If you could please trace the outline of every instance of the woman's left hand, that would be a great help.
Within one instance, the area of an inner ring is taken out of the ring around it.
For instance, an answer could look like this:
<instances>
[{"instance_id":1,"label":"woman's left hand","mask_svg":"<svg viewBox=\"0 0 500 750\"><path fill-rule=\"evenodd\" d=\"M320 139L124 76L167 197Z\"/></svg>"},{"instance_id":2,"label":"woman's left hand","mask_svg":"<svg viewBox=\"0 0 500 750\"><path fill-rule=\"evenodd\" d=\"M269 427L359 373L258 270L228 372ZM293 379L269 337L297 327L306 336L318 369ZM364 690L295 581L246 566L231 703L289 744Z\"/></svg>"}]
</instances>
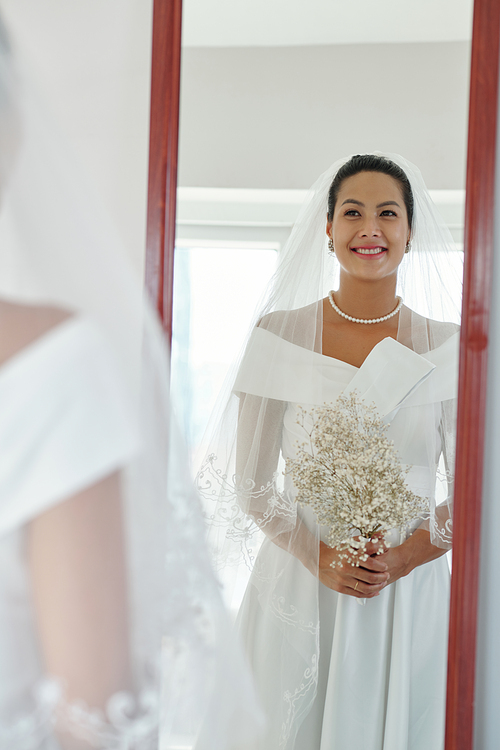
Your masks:
<instances>
[{"instance_id":1,"label":"woman's left hand","mask_svg":"<svg viewBox=\"0 0 500 750\"><path fill-rule=\"evenodd\" d=\"M417 529L407 540L400 545L390 548L380 554L376 554L384 543L383 539L370 540L365 549L366 553L370 555L376 555L378 559L386 565L389 576L386 586L407 575L415 568L439 557L446 553L445 549L439 548L431 543L429 532L423 529Z\"/></svg>"},{"instance_id":2,"label":"woman's left hand","mask_svg":"<svg viewBox=\"0 0 500 750\"><path fill-rule=\"evenodd\" d=\"M387 572L389 575L387 585L392 583L405 576L412 570L409 559L408 551L404 544L395 547L389 548L376 558L387 565Z\"/></svg>"},{"instance_id":3,"label":"woman's left hand","mask_svg":"<svg viewBox=\"0 0 500 750\"><path fill-rule=\"evenodd\" d=\"M383 538L379 539L373 539L368 543L364 549L365 553L383 563L387 566L387 572L389 577L384 587L409 573L407 550L402 545L392 548L385 547ZM364 568L363 563L361 562L359 567ZM385 551L380 552L382 547ZM356 577L355 571L353 576Z\"/></svg>"}]
</instances>

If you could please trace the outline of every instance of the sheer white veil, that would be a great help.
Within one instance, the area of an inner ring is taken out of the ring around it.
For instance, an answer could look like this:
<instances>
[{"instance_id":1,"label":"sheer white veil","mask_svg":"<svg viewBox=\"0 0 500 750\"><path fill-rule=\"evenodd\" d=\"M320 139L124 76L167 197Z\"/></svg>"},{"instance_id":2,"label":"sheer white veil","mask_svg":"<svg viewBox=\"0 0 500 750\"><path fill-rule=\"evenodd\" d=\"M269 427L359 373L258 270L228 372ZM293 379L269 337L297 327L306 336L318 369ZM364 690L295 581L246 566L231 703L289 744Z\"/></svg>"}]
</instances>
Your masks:
<instances>
[{"instance_id":1,"label":"sheer white veil","mask_svg":"<svg viewBox=\"0 0 500 750\"><path fill-rule=\"evenodd\" d=\"M287 401L310 403L308 383L313 382L313 371L321 367L322 345L322 301L338 278L338 263L328 252L326 230L328 194L334 177L350 156L334 163L311 187L289 238L280 255L277 271L272 279L264 305L259 308L241 356L228 383L228 391L221 398L205 459L197 480L206 503L215 558L224 577L228 600L238 600L250 570L262 609L274 618L283 638L299 656L282 665L282 697L276 700L276 711L281 711L283 729L274 740L278 748L292 747L295 734L313 702L318 675L319 625L317 590L314 595L309 576L317 570L319 543L318 533L301 521L289 479L284 477L281 452L282 430ZM398 272L398 292L405 303L399 317L398 341L422 356L448 342L457 347L461 289L460 254L445 223L439 215L417 167L395 154L376 154L389 159L401 167L410 181L414 200L414 214L411 231L411 251L406 254ZM431 502L427 523L433 543L443 548L451 545L452 476L454 459L455 404L453 399L442 402L437 385L435 393L428 392L429 405L423 410L428 438L424 463L435 466L440 482L424 489ZM293 592L288 586L285 571L293 555L304 563L303 580L295 578ZM283 364L282 355L285 348L291 362L296 351L300 347L300 384ZM264 538L271 539L280 551L274 551L272 568L257 555ZM320 378L315 378L315 403L323 403ZM303 400L295 397L298 392L304 392Z\"/></svg>"},{"instance_id":2,"label":"sheer white veil","mask_svg":"<svg viewBox=\"0 0 500 750\"><path fill-rule=\"evenodd\" d=\"M0 20L0 325L5 346L0 347L0 398L5 416L0 477L0 557L5 585L0 591L0 748L26 749L133 748L236 748L256 734L261 719L242 656L233 637L205 545L200 503L186 470L183 444L170 419L168 353L158 320L143 296L142 283L129 267L121 243L50 117L14 61L9 40ZM66 584L57 579L60 570L67 572Z\"/></svg>"}]
</instances>

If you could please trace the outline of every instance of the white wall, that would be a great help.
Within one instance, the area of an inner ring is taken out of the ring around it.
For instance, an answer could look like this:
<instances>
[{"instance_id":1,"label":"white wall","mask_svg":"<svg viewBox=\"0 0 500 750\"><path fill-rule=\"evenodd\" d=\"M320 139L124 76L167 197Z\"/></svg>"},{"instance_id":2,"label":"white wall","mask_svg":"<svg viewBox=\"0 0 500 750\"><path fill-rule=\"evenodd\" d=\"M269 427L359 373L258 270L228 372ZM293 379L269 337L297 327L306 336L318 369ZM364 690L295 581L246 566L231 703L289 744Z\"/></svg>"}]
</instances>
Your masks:
<instances>
[{"instance_id":1,"label":"white wall","mask_svg":"<svg viewBox=\"0 0 500 750\"><path fill-rule=\"evenodd\" d=\"M305 189L339 155L378 148L398 151L420 166L430 188L458 190L464 186L469 44L464 41L430 43L233 48L188 48L183 49L180 146L180 185L187 186L268 189ZM18 39L24 57L31 59L31 71L107 206L138 269L142 273L146 209L152 0L0 0L0 7ZM186 0L185 22L189 24L189 9L194 0ZM265 227L258 236L266 240Z\"/></svg>"},{"instance_id":2,"label":"white wall","mask_svg":"<svg viewBox=\"0 0 500 750\"><path fill-rule=\"evenodd\" d=\"M357 0L349 2L345 0L183 0L183 43L187 46L215 46L219 47L317 45L401 42L437 42L466 40L471 38L473 0L369 0Z\"/></svg>"},{"instance_id":3,"label":"white wall","mask_svg":"<svg viewBox=\"0 0 500 750\"><path fill-rule=\"evenodd\" d=\"M436 43L230 48L186 48L183 53L182 70L180 146L180 186L306 189L337 157L376 149L399 152L420 167L429 187L436 189L460 189L464 187L468 96L469 42L446 42Z\"/></svg>"}]
</instances>

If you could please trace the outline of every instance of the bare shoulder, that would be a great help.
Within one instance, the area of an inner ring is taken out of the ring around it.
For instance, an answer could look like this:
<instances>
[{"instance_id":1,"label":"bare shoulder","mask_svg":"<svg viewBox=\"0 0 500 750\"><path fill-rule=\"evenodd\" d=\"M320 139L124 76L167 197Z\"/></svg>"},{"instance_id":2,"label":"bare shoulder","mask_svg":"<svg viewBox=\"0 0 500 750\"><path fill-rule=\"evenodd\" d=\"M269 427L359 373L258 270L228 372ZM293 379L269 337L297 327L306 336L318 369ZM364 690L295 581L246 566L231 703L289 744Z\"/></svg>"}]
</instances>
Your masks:
<instances>
[{"instance_id":1,"label":"bare shoulder","mask_svg":"<svg viewBox=\"0 0 500 750\"><path fill-rule=\"evenodd\" d=\"M322 300L304 307L292 310L278 310L264 315L259 321L257 326L273 333L287 340L300 346L310 347L311 343L320 333L321 312Z\"/></svg>"},{"instance_id":2,"label":"bare shoulder","mask_svg":"<svg viewBox=\"0 0 500 750\"><path fill-rule=\"evenodd\" d=\"M458 324L451 322L445 322L427 319L427 324L430 335L429 337L432 343L433 348L437 348L454 335L460 331L460 327Z\"/></svg>"},{"instance_id":3,"label":"bare shoulder","mask_svg":"<svg viewBox=\"0 0 500 750\"><path fill-rule=\"evenodd\" d=\"M1 333L0 340L0 363L4 362L46 334L72 317L72 313L62 308L14 303L6 300L0 300L0 329Z\"/></svg>"},{"instance_id":4,"label":"bare shoulder","mask_svg":"<svg viewBox=\"0 0 500 750\"><path fill-rule=\"evenodd\" d=\"M430 349L435 349L443 344L460 330L460 326L456 323L447 321L440 321L425 317L408 308L403 308L400 318L398 334L398 340L404 344L418 352L422 353L426 352Z\"/></svg>"}]
</instances>

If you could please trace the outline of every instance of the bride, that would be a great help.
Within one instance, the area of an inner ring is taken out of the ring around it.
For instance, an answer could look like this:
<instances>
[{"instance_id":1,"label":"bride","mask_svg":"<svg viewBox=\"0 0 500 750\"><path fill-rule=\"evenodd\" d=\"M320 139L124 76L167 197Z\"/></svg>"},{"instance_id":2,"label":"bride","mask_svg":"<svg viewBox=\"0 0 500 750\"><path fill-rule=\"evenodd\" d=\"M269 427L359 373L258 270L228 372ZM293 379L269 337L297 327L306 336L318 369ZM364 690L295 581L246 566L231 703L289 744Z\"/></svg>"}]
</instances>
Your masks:
<instances>
[{"instance_id":1,"label":"bride","mask_svg":"<svg viewBox=\"0 0 500 750\"><path fill-rule=\"evenodd\" d=\"M119 240L87 188L51 121L24 79L21 85L8 36L0 20L0 410L0 750L152 750L191 749L198 740L211 750L236 747L256 733L261 718L243 660L233 640L204 542L204 528L198 500L184 466L181 443L170 420L168 354L158 321L142 297L142 284L129 269Z\"/></svg>"},{"instance_id":2,"label":"bride","mask_svg":"<svg viewBox=\"0 0 500 750\"><path fill-rule=\"evenodd\" d=\"M451 547L451 512L458 346L457 304L451 291L455 254L451 237L437 214L418 170L396 155L356 155L333 166L314 185L283 252L266 305L257 318L239 366L215 447L211 450L198 478L207 501L217 503L209 514L220 566L243 564L251 572L238 615L238 624L268 721L266 740L255 747L261 750L344 750L348 747L370 750L443 750L449 573L444 553ZM370 556L359 568L339 560L339 553L325 544L327 528L318 526L313 512L294 503L295 490L289 475L283 475L283 460L295 457L304 435L298 423L299 409L330 402L354 390L384 417L403 465L408 466L407 483L414 492L428 499L429 511L400 533L396 530L369 545ZM224 579L238 582L235 570ZM334 276L339 286L332 292Z\"/></svg>"}]
</instances>

